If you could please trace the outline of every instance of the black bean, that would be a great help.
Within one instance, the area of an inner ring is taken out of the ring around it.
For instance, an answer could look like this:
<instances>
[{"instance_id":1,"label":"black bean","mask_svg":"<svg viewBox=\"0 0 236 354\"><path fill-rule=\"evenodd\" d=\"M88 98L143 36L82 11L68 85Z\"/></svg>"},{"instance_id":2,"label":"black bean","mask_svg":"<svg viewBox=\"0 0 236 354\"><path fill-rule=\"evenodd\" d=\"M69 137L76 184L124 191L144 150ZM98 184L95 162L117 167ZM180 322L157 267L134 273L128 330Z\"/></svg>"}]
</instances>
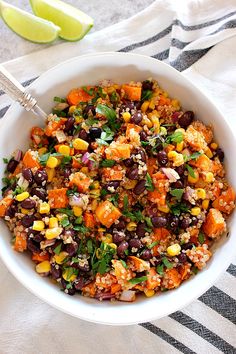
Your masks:
<instances>
[{"instance_id":1,"label":"black bean","mask_svg":"<svg viewBox=\"0 0 236 354\"><path fill-rule=\"evenodd\" d=\"M86 284L86 280L82 277L84 276L78 276L74 283L74 286L77 291L81 290L84 286Z\"/></svg>"},{"instance_id":2,"label":"black bean","mask_svg":"<svg viewBox=\"0 0 236 354\"><path fill-rule=\"evenodd\" d=\"M88 115L90 113L93 115L97 114L96 113L95 106L93 105L88 104L84 109L83 113L86 115Z\"/></svg>"},{"instance_id":3,"label":"black bean","mask_svg":"<svg viewBox=\"0 0 236 354\"><path fill-rule=\"evenodd\" d=\"M139 237L144 237L146 232L145 227L146 229L146 223L142 223L140 222L137 224L136 233L138 236Z\"/></svg>"},{"instance_id":4,"label":"black bean","mask_svg":"<svg viewBox=\"0 0 236 354\"><path fill-rule=\"evenodd\" d=\"M142 120L142 114L141 112L137 112L133 114L130 120L131 122L135 124L139 124Z\"/></svg>"},{"instance_id":5,"label":"black bean","mask_svg":"<svg viewBox=\"0 0 236 354\"><path fill-rule=\"evenodd\" d=\"M141 109L141 105L142 105L141 101L134 101L134 105L137 110L140 110Z\"/></svg>"},{"instance_id":6,"label":"black bean","mask_svg":"<svg viewBox=\"0 0 236 354\"><path fill-rule=\"evenodd\" d=\"M44 235L43 235L39 232L38 232L32 236L31 239L36 242L38 243L44 240Z\"/></svg>"},{"instance_id":7,"label":"black bean","mask_svg":"<svg viewBox=\"0 0 236 354\"><path fill-rule=\"evenodd\" d=\"M119 245L117 249L117 253L119 257L124 258L125 254L125 251L128 249L129 245L127 241L122 241Z\"/></svg>"},{"instance_id":8,"label":"black bean","mask_svg":"<svg viewBox=\"0 0 236 354\"><path fill-rule=\"evenodd\" d=\"M115 191L113 192L115 193L117 188L119 187L120 183L120 181L112 181L108 182L105 186L105 189L109 191L111 194L112 192L108 189L114 187Z\"/></svg>"},{"instance_id":9,"label":"black bean","mask_svg":"<svg viewBox=\"0 0 236 354\"><path fill-rule=\"evenodd\" d=\"M115 244L119 244L123 241L125 240L125 236L126 236L124 232L120 231L113 231L113 237L112 235L113 241Z\"/></svg>"},{"instance_id":10,"label":"black bean","mask_svg":"<svg viewBox=\"0 0 236 354\"><path fill-rule=\"evenodd\" d=\"M145 151L143 149L139 149L136 154L136 155L140 155L141 157L141 161L146 162L146 158L147 159Z\"/></svg>"},{"instance_id":11,"label":"black bean","mask_svg":"<svg viewBox=\"0 0 236 354\"><path fill-rule=\"evenodd\" d=\"M139 175L138 172L138 168L136 164L126 172L126 177L132 180L134 180L138 179Z\"/></svg>"},{"instance_id":12,"label":"black bean","mask_svg":"<svg viewBox=\"0 0 236 354\"><path fill-rule=\"evenodd\" d=\"M78 244L76 243L69 243L71 244L66 244L65 249L65 250L69 255L70 256L74 256L76 253L78 249Z\"/></svg>"},{"instance_id":13,"label":"black bean","mask_svg":"<svg viewBox=\"0 0 236 354\"><path fill-rule=\"evenodd\" d=\"M140 258L142 258L144 260L149 260L153 257L151 251L152 250L147 249L145 250L141 253Z\"/></svg>"},{"instance_id":14,"label":"black bean","mask_svg":"<svg viewBox=\"0 0 236 354\"><path fill-rule=\"evenodd\" d=\"M27 241L27 248L33 253L39 253L41 252L40 247L41 246L30 238Z\"/></svg>"},{"instance_id":15,"label":"black bean","mask_svg":"<svg viewBox=\"0 0 236 354\"><path fill-rule=\"evenodd\" d=\"M25 215L21 220L22 225L27 228L28 228L33 225L34 219L35 221L35 216L33 215Z\"/></svg>"},{"instance_id":16,"label":"black bean","mask_svg":"<svg viewBox=\"0 0 236 354\"><path fill-rule=\"evenodd\" d=\"M78 134L78 137L83 140L88 141L90 140L87 132L83 129L81 129Z\"/></svg>"},{"instance_id":17,"label":"black bean","mask_svg":"<svg viewBox=\"0 0 236 354\"><path fill-rule=\"evenodd\" d=\"M134 165L134 161L133 158L130 158L123 160L124 165L127 167L132 167Z\"/></svg>"},{"instance_id":18,"label":"black bean","mask_svg":"<svg viewBox=\"0 0 236 354\"><path fill-rule=\"evenodd\" d=\"M124 101L121 107L121 111L126 111L127 109L132 110L136 107L135 106L133 102L128 100L124 100Z\"/></svg>"},{"instance_id":19,"label":"black bean","mask_svg":"<svg viewBox=\"0 0 236 354\"><path fill-rule=\"evenodd\" d=\"M45 190L37 188L32 188L30 193L33 197L34 195L36 196L40 199L44 201L45 200L46 200L47 195Z\"/></svg>"},{"instance_id":20,"label":"black bean","mask_svg":"<svg viewBox=\"0 0 236 354\"><path fill-rule=\"evenodd\" d=\"M139 195L143 193L144 192L146 188L145 183L146 185L146 180L141 180L135 185L137 186L135 186L133 191L135 195Z\"/></svg>"},{"instance_id":21,"label":"black bean","mask_svg":"<svg viewBox=\"0 0 236 354\"><path fill-rule=\"evenodd\" d=\"M64 233L65 236L68 237L74 238L76 235L76 234L75 230L71 229L67 229Z\"/></svg>"},{"instance_id":22,"label":"black bean","mask_svg":"<svg viewBox=\"0 0 236 354\"><path fill-rule=\"evenodd\" d=\"M171 230L175 231L178 227L179 222L179 218L177 216L171 215L170 215L168 219L168 226Z\"/></svg>"},{"instance_id":23,"label":"black bean","mask_svg":"<svg viewBox=\"0 0 236 354\"><path fill-rule=\"evenodd\" d=\"M30 168L25 168L22 170L22 174L25 179L30 183L28 184L32 184L34 180L33 174Z\"/></svg>"},{"instance_id":24,"label":"black bean","mask_svg":"<svg viewBox=\"0 0 236 354\"><path fill-rule=\"evenodd\" d=\"M69 287L71 288L67 289L67 294L71 296L75 295L75 294L76 291L74 287Z\"/></svg>"},{"instance_id":25,"label":"black bean","mask_svg":"<svg viewBox=\"0 0 236 354\"><path fill-rule=\"evenodd\" d=\"M68 179L71 173L71 169L70 168L66 168L63 170L63 174L64 178Z\"/></svg>"},{"instance_id":26,"label":"black bean","mask_svg":"<svg viewBox=\"0 0 236 354\"><path fill-rule=\"evenodd\" d=\"M177 189L183 189L184 186L182 181L180 180L178 180L172 184L172 188Z\"/></svg>"},{"instance_id":27,"label":"black bean","mask_svg":"<svg viewBox=\"0 0 236 354\"><path fill-rule=\"evenodd\" d=\"M191 222L191 219L188 217L183 217L183 218L180 222L180 228L186 230L189 226Z\"/></svg>"},{"instance_id":28,"label":"black bean","mask_svg":"<svg viewBox=\"0 0 236 354\"><path fill-rule=\"evenodd\" d=\"M14 204L13 204L7 208L6 213L5 215L11 217L9 218L13 218L15 215L17 211L17 206Z\"/></svg>"},{"instance_id":29,"label":"black bean","mask_svg":"<svg viewBox=\"0 0 236 354\"><path fill-rule=\"evenodd\" d=\"M91 138L92 142L93 141L97 138L100 138L102 131L102 129L97 127L91 127L89 130L89 134Z\"/></svg>"},{"instance_id":30,"label":"black bean","mask_svg":"<svg viewBox=\"0 0 236 354\"><path fill-rule=\"evenodd\" d=\"M152 91L153 86L153 82L148 80L146 80L142 82L142 89L144 90L148 90Z\"/></svg>"},{"instance_id":31,"label":"black bean","mask_svg":"<svg viewBox=\"0 0 236 354\"><path fill-rule=\"evenodd\" d=\"M175 170L179 175L181 178L183 176L185 171L185 167L186 167L184 163L183 165L176 167Z\"/></svg>"},{"instance_id":32,"label":"black bean","mask_svg":"<svg viewBox=\"0 0 236 354\"><path fill-rule=\"evenodd\" d=\"M166 217L162 216L155 216L151 218L152 223L154 227L158 228L162 228L166 226L167 222L167 221Z\"/></svg>"},{"instance_id":33,"label":"black bean","mask_svg":"<svg viewBox=\"0 0 236 354\"><path fill-rule=\"evenodd\" d=\"M131 239L129 240L129 244L130 248L134 248L139 249L142 247L142 244L140 240L136 238Z\"/></svg>"},{"instance_id":34,"label":"black bean","mask_svg":"<svg viewBox=\"0 0 236 354\"><path fill-rule=\"evenodd\" d=\"M142 141L146 141L147 140L147 136L146 132L142 130L139 135L140 135L141 142Z\"/></svg>"},{"instance_id":35,"label":"black bean","mask_svg":"<svg viewBox=\"0 0 236 354\"><path fill-rule=\"evenodd\" d=\"M126 225L126 223L124 219L122 218L124 217L120 217L118 223L116 224L114 224L114 228L118 230L124 230Z\"/></svg>"},{"instance_id":36,"label":"black bean","mask_svg":"<svg viewBox=\"0 0 236 354\"><path fill-rule=\"evenodd\" d=\"M36 235L40 232L39 231L33 230L32 227L28 228L27 235L27 236L31 238L32 237L35 235Z\"/></svg>"},{"instance_id":37,"label":"black bean","mask_svg":"<svg viewBox=\"0 0 236 354\"><path fill-rule=\"evenodd\" d=\"M217 148L215 151L216 154L221 162L224 160L224 152L221 148Z\"/></svg>"},{"instance_id":38,"label":"black bean","mask_svg":"<svg viewBox=\"0 0 236 354\"><path fill-rule=\"evenodd\" d=\"M45 169L41 169L37 170L34 176L35 181L37 185L41 185L48 180L48 178L47 173Z\"/></svg>"},{"instance_id":39,"label":"black bean","mask_svg":"<svg viewBox=\"0 0 236 354\"><path fill-rule=\"evenodd\" d=\"M153 258L154 265L157 266L161 264L162 262L162 257L158 256L156 256L154 260Z\"/></svg>"},{"instance_id":40,"label":"black bean","mask_svg":"<svg viewBox=\"0 0 236 354\"><path fill-rule=\"evenodd\" d=\"M166 152L163 150L162 150L158 152L157 157L158 162L161 166L165 166L168 162L168 158Z\"/></svg>"},{"instance_id":41,"label":"black bean","mask_svg":"<svg viewBox=\"0 0 236 354\"><path fill-rule=\"evenodd\" d=\"M36 204L35 200L28 198L26 199L25 200L21 202L21 207L25 209L33 209L36 205Z\"/></svg>"},{"instance_id":42,"label":"black bean","mask_svg":"<svg viewBox=\"0 0 236 354\"><path fill-rule=\"evenodd\" d=\"M195 217L193 217L191 221L191 226L196 226L198 223L198 219Z\"/></svg>"},{"instance_id":43,"label":"black bean","mask_svg":"<svg viewBox=\"0 0 236 354\"><path fill-rule=\"evenodd\" d=\"M84 272L88 272L90 271L90 267L88 263L87 262L83 264L77 263L73 265L77 267L75 268L77 268Z\"/></svg>"},{"instance_id":44,"label":"black bean","mask_svg":"<svg viewBox=\"0 0 236 354\"><path fill-rule=\"evenodd\" d=\"M179 119L178 121L179 125L183 128L187 128L192 122L194 118L194 114L193 111L186 111Z\"/></svg>"},{"instance_id":45,"label":"black bean","mask_svg":"<svg viewBox=\"0 0 236 354\"><path fill-rule=\"evenodd\" d=\"M194 244L189 242L187 243L186 243L182 245L181 244L181 249L184 250L193 249L191 248L195 245Z\"/></svg>"},{"instance_id":46,"label":"black bean","mask_svg":"<svg viewBox=\"0 0 236 354\"><path fill-rule=\"evenodd\" d=\"M15 170L19 162L12 158L12 160L11 158L7 165L7 171L11 173L13 173Z\"/></svg>"},{"instance_id":47,"label":"black bean","mask_svg":"<svg viewBox=\"0 0 236 354\"><path fill-rule=\"evenodd\" d=\"M179 261L182 263L183 263L187 262L187 258L186 254L182 252L182 254L181 252L179 256L178 257Z\"/></svg>"},{"instance_id":48,"label":"black bean","mask_svg":"<svg viewBox=\"0 0 236 354\"><path fill-rule=\"evenodd\" d=\"M53 279L57 279L61 277L62 276L62 272L58 265L52 264L51 265L51 275Z\"/></svg>"},{"instance_id":49,"label":"black bean","mask_svg":"<svg viewBox=\"0 0 236 354\"><path fill-rule=\"evenodd\" d=\"M68 133L72 131L73 127L74 127L75 119L74 117L69 117L65 123L65 126L64 131Z\"/></svg>"}]
</instances>

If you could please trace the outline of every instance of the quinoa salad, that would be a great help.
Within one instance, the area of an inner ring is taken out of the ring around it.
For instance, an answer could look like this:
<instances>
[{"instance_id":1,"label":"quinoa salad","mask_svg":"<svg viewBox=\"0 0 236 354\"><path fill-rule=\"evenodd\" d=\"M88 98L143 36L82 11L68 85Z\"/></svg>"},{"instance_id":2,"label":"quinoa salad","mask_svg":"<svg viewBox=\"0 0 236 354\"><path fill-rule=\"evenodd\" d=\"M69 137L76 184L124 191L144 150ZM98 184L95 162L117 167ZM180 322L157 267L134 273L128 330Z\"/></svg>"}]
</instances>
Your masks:
<instances>
[{"instance_id":1,"label":"quinoa salad","mask_svg":"<svg viewBox=\"0 0 236 354\"><path fill-rule=\"evenodd\" d=\"M184 111L177 99L170 98L154 79L149 79L142 82L130 82L126 84L117 84L105 79L96 86L89 86L72 89L65 98L54 97L55 105L43 128L36 126L31 129L29 150L23 152L17 149L10 158L4 158L6 167L0 204L0 216L7 224L12 234L12 246L15 251L27 253L34 263L36 272L41 276L50 278L53 283L57 283L66 294L73 295L77 293L101 300L134 301L139 293L149 297L179 287L181 283L206 266L212 255L211 248L213 243L228 231L226 223L235 206L235 193L227 181L223 164L224 153L214 138L212 128L195 119L192 111Z\"/></svg>"}]
</instances>

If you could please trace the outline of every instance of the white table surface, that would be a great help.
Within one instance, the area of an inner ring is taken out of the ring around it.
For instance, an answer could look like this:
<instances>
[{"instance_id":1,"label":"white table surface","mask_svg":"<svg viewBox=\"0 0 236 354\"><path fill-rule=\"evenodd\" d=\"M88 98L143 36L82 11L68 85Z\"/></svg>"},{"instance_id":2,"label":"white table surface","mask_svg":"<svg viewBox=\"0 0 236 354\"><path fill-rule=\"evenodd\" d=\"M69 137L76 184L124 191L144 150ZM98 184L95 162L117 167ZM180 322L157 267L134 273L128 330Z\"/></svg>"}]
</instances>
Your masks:
<instances>
[{"instance_id":1,"label":"white table surface","mask_svg":"<svg viewBox=\"0 0 236 354\"><path fill-rule=\"evenodd\" d=\"M134 15L152 3L155 0L91 0L87 1L83 0L66 0L66 2L76 6L94 19L94 28L90 31L97 31L103 28L121 21ZM0 62L4 62L30 53L48 47L53 44L46 45L32 43L21 38L11 31L0 18ZM24 10L32 12L29 0L5 0L8 2L19 7ZM59 40L58 39L53 45L63 41Z\"/></svg>"}]
</instances>

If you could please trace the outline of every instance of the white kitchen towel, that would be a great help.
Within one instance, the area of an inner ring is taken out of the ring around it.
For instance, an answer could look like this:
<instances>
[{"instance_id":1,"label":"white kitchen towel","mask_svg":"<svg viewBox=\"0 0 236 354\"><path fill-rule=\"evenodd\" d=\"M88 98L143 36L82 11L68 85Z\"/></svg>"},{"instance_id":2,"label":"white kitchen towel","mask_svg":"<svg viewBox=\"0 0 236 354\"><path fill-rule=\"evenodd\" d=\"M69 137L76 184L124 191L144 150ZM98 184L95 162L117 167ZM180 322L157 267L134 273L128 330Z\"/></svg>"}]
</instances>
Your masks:
<instances>
[{"instance_id":1,"label":"white kitchen towel","mask_svg":"<svg viewBox=\"0 0 236 354\"><path fill-rule=\"evenodd\" d=\"M10 274L0 261L0 315L0 354L26 354L103 353L108 352L112 354L127 353L137 354L144 353L187 353L236 353L236 258L217 283L196 301L185 308L157 321L126 327L111 327L87 323L64 314L48 306L27 291ZM27 86L44 71L66 59L91 52L106 51L121 51L145 54L164 61L181 71L207 94L221 110L235 129L236 69L236 0L191 0L187 1L159 0L137 15L132 18L98 32L88 35L83 41L76 43L65 43L4 63L5 67L23 83ZM0 90L0 117L4 115L11 101Z\"/></svg>"}]
</instances>

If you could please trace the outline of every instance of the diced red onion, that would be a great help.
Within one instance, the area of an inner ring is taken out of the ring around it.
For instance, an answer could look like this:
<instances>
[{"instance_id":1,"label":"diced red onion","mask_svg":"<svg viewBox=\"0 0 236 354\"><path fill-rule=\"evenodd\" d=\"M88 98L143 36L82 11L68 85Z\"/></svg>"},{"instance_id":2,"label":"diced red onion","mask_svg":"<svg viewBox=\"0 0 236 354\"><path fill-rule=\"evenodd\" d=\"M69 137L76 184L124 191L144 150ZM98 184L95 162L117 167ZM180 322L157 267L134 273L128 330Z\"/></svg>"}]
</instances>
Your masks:
<instances>
[{"instance_id":1,"label":"diced red onion","mask_svg":"<svg viewBox=\"0 0 236 354\"><path fill-rule=\"evenodd\" d=\"M45 249L47 247L54 245L54 244L56 241L56 239L52 239L50 240L45 240L40 242L40 247L41 249Z\"/></svg>"},{"instance_id":2,"label":"diced red onion","mask_svg":"<svg viewBox=\"0 0 236 354\"><path fill-rule=\"evenodd\" d=\"M135 295L135 291L129 290L124 290L121 294L119 300L121 301L130 302L135 301L136 296Z\"/></svg>"},{"instance_id":3,"label":"diced red onion","mask_svg":"<svg viewBox=\"0 0 236 354\"><path fill-rule=\"evenodd\" d=\"M99 163L97 161L89 160L88 164L88 168L91 170L97 169L99 165Z\"/></svg>"},{"instance_id":4,"label":"diced red onion","mask_svg":"<svg viewBox=\"0 0 236 354\"><path fill-rule=\"evenodd\" d=\"M185 192L183 196L184 199L188 201L192 204L195 204L195 195L196 193L194 189L188 186L187 186L185 190Z\"/></svg>"},{"instance_id":5,"label":"diced red onion","mask_svg":"<svg viewBox=\"0 0 236 354\"><path fill-rule=\"evenodd\" d=\"M14 160L18 161L19 162L22 158L23 154L21 150L17 149L14 153L13 156Z\"/></svg>"},{"instance_id":6,"label":"diced red onion","mask_svg":"<svg viewBox=\"0 0 236 354\"><path fill-rule=\"evenodd\" d=\"M85 152L81 159L82 163L87 164L88 164L90 160L89 159L90 155L87 151L86 154Z\"/></svg>"},{"instance_id":7,"label":"diced red onion","mask_svg":"<svg viewBox=\"0 0 236 354\"><path fill-rule=\"evenodd\" d=\"M174 169L170 168L162 168L163 173L164 173L169 180L170 183L176 182L179 178L180 180L180 176L179 175Z\"/></svg>"},{"instance_id":8,"label":"diced red onion","mask_svg":"<svg viewBox=\"0 0 236 354\"><path fill-rule=\"evenodd\" d=\"M102 293L95 295L95 298L101 300L109 300L115 297L115 294L107 293Z\"/></svg>"}]
</instances>

